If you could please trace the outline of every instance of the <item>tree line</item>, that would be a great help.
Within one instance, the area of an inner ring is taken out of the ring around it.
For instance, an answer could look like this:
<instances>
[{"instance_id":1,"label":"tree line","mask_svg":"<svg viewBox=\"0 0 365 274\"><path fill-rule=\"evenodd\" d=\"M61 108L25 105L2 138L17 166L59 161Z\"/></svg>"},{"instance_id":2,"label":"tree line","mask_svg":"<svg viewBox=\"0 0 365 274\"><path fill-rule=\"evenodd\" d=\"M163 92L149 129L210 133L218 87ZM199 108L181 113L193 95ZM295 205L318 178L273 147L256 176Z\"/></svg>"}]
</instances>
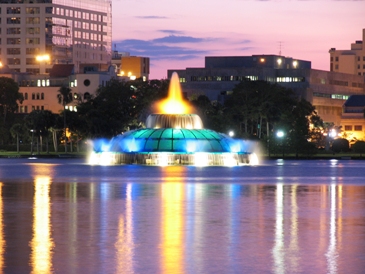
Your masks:
<instances>
[{"instance_id":1,"label":"tree line","mask_svg":"<svg viewBox=\"0 0 365 274\"><path fill-rule=\"evenodd\" d=\"M77 149L85 140L97 138L111 138L126 131L145 126L144 122L149 114L154 112L153 107L155 102L166 97L168 92L169 80L157 80L143 81L139 79L132 81L123 81L116 79L112 79L107 86L100 86L94 96L85 99L81 96L74 96L70 87L60 87L56 100L63 106L63 110L58 114L54 114L47 110L33 110L30 114L21 115L16 113L17 103L23 100L17 85L12 79L3 77L0 80L0 113L2 117L0 124L1 145L16 143L18 151L20 141L32 144L31 150L42 150L45 144L47 153L50 149L49 144L57 152L59 144L64 146L65 152ZM265 148L270 152L276 153L282 150L297 155L314 153L318 147L325 147L326 139L322 133L326 130L326 126L318 115L313 105L298 96L290 89L264 81L253 81L245 80L236 85L230 94L225 96L223 102L211 101L206 95L193 95L188 99L202 119L205 127L224 133L235 131L235 137L261 141ZM70 111L65 107L73 101L77 104L77 112ZM283 137L278 138L276 134L279 130L283 132Z\"/></svg>"}]
</instances>

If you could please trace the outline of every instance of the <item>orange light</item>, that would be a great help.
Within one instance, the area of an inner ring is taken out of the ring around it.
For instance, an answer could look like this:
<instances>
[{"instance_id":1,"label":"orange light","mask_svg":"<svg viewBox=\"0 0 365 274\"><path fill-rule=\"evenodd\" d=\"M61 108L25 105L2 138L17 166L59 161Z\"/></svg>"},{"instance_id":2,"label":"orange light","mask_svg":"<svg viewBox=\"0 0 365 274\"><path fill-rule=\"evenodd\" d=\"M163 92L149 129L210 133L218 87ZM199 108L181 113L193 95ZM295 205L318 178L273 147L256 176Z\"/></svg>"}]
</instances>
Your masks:
<instances>
[{"instance_id":1,"label":"orange light","mask_svg":"<svg viewBox=\"0 0 365 274\"><path fill-rule=\"evenodd\" d=\"M190 113L191 109L191 107L183 100L179 79L178 75L175 71L171 78L169 89L168 98L159 102L157 106L160 113L167 114L183 114Z\"/></svg>"},{"instance_id":2,"label":"orange light","mask_svg":"<svg viewBox=\"0 0 365 274\"><path fill-rule=\"evenodd\" d=\"M265 62L265 60L266 59L262 58L260 60L261 63Z\"/></svg>"}]
</instances>

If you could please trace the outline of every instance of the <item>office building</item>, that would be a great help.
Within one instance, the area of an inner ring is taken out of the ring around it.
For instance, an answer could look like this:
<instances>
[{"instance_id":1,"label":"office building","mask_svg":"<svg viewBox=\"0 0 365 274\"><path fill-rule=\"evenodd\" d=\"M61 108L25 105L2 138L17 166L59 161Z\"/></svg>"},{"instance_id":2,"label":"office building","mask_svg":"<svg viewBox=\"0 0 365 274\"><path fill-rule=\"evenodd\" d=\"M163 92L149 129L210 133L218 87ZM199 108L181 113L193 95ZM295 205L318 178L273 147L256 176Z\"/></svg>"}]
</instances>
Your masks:
<instances>
[{"instance_id":1,"label":"office building","mask_svg":"<svg viewBox=\"0 0 365 274\"><path fill-rule=\"evenodd\" d=\"M24 72L35 74L40 74L48 73L54 64L75 64L75 73L82 72L85 67L95 66L99 69L107 69L110 64L111 56L112 22L111 11L111 0L0 0L0 63L17 72Z\"/></svg>"},{"instance_id":2,"label":"office building","mask_svg":"<svg viewBox=\"0 0 365 274\"><path fill-rule=\"evenodd\" d=\"M358 40L351 44L351 48L347 50L337 50L336 48L332 48L329 50L330 56L330 71L360 75L365 75L365 28L362 31L362 40Z\"/></svg>"}]
</instances>

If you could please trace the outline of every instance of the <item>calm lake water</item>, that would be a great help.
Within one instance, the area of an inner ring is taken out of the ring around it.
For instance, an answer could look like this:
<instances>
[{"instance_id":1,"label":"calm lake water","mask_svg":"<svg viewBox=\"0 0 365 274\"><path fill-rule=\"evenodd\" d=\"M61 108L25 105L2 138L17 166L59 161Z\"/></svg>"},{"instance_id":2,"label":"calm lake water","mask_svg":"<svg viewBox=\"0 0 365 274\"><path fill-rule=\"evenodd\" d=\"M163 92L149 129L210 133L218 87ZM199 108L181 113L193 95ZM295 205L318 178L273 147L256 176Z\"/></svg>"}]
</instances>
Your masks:
<instances>
[{"instance_id":1,"label":"calm lake water","mask_svg":"<svg viewBox=\"0 0 365 274\"><path fill-rule=\"evenodd\" d=\"M258 166L224 167L159 167L130 165L120 166L89 166L81 160L57 159L0 159L0 269L5 273L210 273L365 273L365 161L338 160L297 161L277 160L267 161Z\"/></svg>"}]
</instances>

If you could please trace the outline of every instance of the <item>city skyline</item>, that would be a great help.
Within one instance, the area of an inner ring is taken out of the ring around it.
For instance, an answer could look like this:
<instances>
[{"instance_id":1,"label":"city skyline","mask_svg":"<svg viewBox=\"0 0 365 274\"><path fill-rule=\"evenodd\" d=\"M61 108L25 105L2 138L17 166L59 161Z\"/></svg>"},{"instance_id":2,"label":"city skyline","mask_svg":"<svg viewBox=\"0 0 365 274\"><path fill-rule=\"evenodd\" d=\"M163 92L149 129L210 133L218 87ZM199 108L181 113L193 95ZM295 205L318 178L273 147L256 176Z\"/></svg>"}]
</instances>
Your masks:
<instances>
[{"instance_id":1,"label":"city skyline","mask_svg":"<svg viewBox=\"0 0 365 274\"><path fill-rule=\"evenodd\" d=\"M271 54L287 56L312 62L312 69L329 70L329 48L350 49L350 45L357 40L362 40L363 18L363 11L365 7L365 1L336 1L332 0L310 1L298 1L280 0L276 1L234 0L228 0L222 3L215 0L207 1L172 1L160 0L156 9L156 2L144 1L123 1L114 0L113 5L113 50L130 52L131 55L143 56L151 58L151 68L150 79L158 79L167 78L167 69L184 69L188 67L204 67L204 56L244 56L258 54Z\"/></svg>"}]
</instances>

